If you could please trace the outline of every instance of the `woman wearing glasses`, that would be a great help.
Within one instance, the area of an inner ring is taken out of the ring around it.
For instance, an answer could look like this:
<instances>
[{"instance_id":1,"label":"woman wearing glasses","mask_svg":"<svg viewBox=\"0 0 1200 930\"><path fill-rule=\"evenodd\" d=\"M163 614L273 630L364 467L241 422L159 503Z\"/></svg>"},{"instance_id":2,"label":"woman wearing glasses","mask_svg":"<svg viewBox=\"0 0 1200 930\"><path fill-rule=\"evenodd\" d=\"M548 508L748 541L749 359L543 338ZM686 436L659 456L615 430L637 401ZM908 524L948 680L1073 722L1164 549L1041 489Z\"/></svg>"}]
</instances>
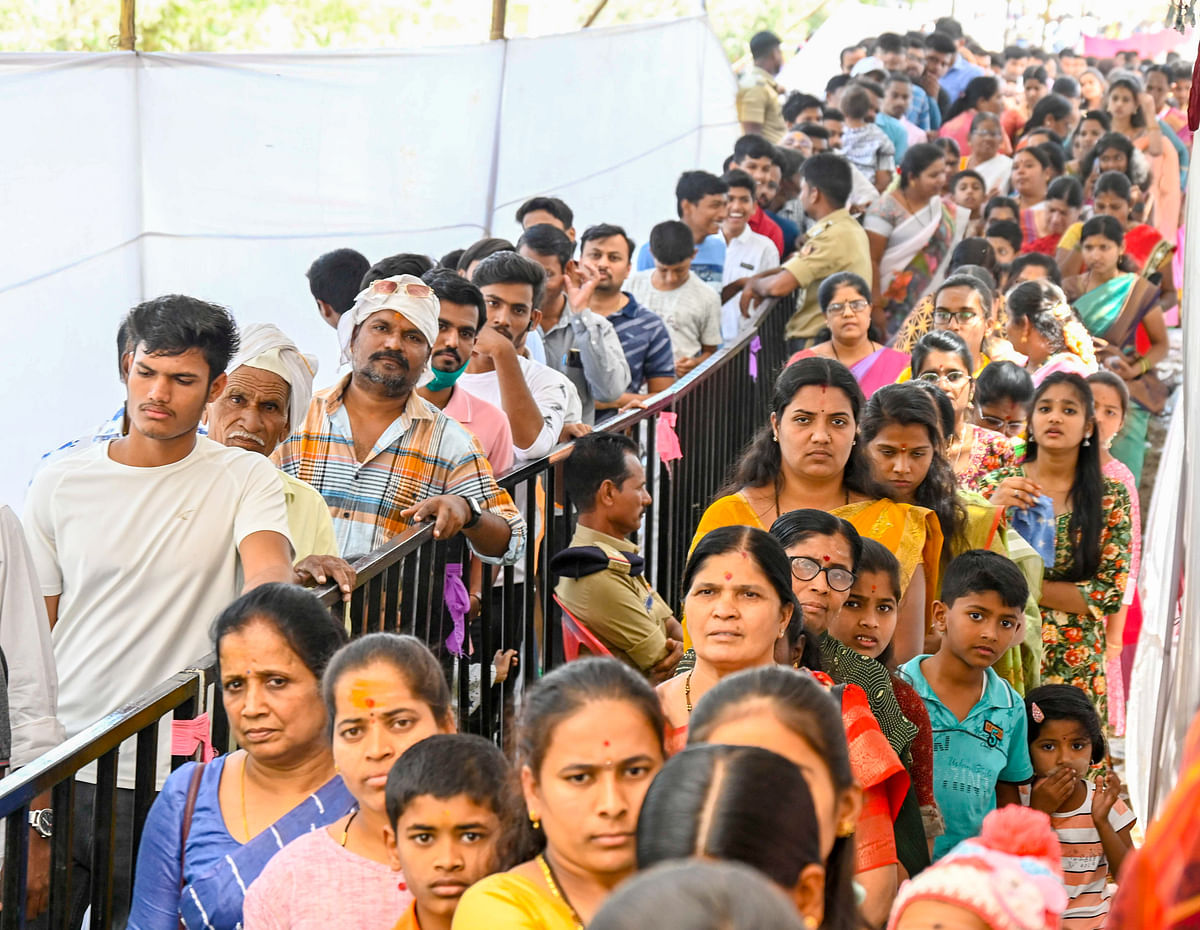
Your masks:
<instances>
[{"instance_id":1,"label":"woman wearing glasses","mask_svg":"<svg viewBox=\"0 0 1200 930\"><path fill-rule=\"evenodd\" d=\"M821 283L818 293L819 303L828 327L817 338L828 333L828 338L807 349L793 355L788 363L812 356L834 359L847 366L868 399L879 387L893 383L908 364L908 355L883 345L871 325L871 286L860 276L851 272L840 272L827 278Z\"/></svg>"},{"instance_id":2,"label":"woman wearing glasses","mask_svg":"<svg viewBox=\"0 0 1200 930\"><path fill-rule=\"evenodd\" d=\"M960 488L977 491L978 479L998 468L1017 463L1019 459L1011 441L1000 433L976 425L971 421L975 406L975 381L970 370L972 359L966 343L956 332L936 330L925 335L914 348L912 355L912 370L916 379L930 382L944 392L951 401L954 411L954 429L947 438L946 454Z\"/></svg>"},{"instance_id":3,"label":"woman wearing glasses","mask_svg":"<svg viewBox=\"0 0 1200 930\"><path fill-rule=\"evenodd\" d=\"M893 501L872 480L855 433L864 397L850 370L834 360L809 356L785 368L775 383L770 419L740 458L728 485L703 514L692 546L716 527L740 525L766 529L781 515L804 507L822 510L849 521L859 532L882 543L896 554L901 564L902 592L896 640L898 662L919 654L923 645L928 595L937 590L942 549L942 530L932 510Z\"/></svg>"},{"instance_id":4,"label":"woman wearing glasses","mask_svg":"<svg viewBox=\"0 0 1200 930\"><path fill-rule=\"evenodd\" d=\"M1000 117L990 112L978 112L972 117L968 138L971 155L962 167L977 171L985 180L986 193L989 198L1001 194L1008 189L1012 169L1011 146L1002 128Z\"/></svg>"}]
</instances>

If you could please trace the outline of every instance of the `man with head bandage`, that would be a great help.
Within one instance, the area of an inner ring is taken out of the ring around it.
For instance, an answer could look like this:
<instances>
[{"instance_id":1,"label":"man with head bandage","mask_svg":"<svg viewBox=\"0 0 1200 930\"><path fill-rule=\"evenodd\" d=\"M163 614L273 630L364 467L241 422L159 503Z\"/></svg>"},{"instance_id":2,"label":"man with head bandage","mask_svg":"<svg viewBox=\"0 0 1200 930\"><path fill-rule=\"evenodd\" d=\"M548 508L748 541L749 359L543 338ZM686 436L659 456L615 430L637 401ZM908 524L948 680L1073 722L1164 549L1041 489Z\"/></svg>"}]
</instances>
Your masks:
<instances>
[{"instance_id":1,"label":"man with head bandage","mask_svg":"<svg viewBox=\"0 0 1200 930\"><path fill-rule=\"evenodd\" d=\"M339 547L346 557L365 554L417 523L433 521L437 539L463 532L472 550L486 562L512 564L525 551L526 525L507 493L499 488L478 441L464 427L418 395L416 388L433 380L430 362L439 329L439 302L432 288L413 275L397 275L372 282L339 321L338 332L343 358L352 368L336 385L314 395L304 419L275 455L285 472L306 481L319 490L330 510Z\"/></svg>"},{"instance_id":2,"label":"man with head bandage","mask_svg":"<svg viewBox=\"0 0 1200 930\"><path fill-rule=\"evenodd\" d=\"M240 350L230 361L225 389L208 407L205 416L209 438L226 446L269 456L292 431L293 425L304 422L312 396L312 386L317 367L316 357L302 354L294 342L273 324L251 323L242 328ZM277 469L283 488L298 580L301 584L324 584L329 578L337 581L347 599L354 587L355 571L340 556L328 507L318 490L283 471Z\"/></svg>"}]
</instances>

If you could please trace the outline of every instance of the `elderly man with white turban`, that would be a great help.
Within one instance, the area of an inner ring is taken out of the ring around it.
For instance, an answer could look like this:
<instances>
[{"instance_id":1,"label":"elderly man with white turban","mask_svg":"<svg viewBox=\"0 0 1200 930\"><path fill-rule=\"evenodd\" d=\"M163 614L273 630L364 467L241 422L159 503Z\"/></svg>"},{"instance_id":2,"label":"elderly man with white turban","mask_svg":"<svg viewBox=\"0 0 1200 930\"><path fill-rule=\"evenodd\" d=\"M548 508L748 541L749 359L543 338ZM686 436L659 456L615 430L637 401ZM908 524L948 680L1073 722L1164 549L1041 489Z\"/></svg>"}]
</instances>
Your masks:
<instances>
[{"instance_id":1,"label":"elderly man with white turban","mask_svg":"<svg viewBox=\"0 0 1200 930\"><path fill-rule=\"evenodd\" d=\"M295 343L273 324L251 323L242 328L240 351L230 361L225 389L208 407L205 418L210 439L227 446L270 456L296 425L305 422L318 363L315 357L301 353ZM319 491L303 481L278 469L285 496L288 524L295 551L297 580L303 584L323 584L330 579L336 580L347 599L355 584L355 571L340 557L329 510Z\"/></svg>"},{"instance_id":2,"label":"elderly man with white turban","mask_svg":"<svg viewBox=\"0 0 1200 930\"><path fill-rule=\"evenodd\" d=\"M430 358L438 331L439 302L430 286L413 275L397 275L370 283L338 323L343 358L353 370L332 387L314 395L305 420L279 448L276 457L284 471L315 486L329 505L340 550L347 556L366 554L415 524L433 521L435 538L449 538L462 530L471 549L484 561L513 565L523 554L527 532L525 523L506 491L499 488L478 441L464 428L417 394L415 388L431 377Z\"/></svg>"}]
</instances>

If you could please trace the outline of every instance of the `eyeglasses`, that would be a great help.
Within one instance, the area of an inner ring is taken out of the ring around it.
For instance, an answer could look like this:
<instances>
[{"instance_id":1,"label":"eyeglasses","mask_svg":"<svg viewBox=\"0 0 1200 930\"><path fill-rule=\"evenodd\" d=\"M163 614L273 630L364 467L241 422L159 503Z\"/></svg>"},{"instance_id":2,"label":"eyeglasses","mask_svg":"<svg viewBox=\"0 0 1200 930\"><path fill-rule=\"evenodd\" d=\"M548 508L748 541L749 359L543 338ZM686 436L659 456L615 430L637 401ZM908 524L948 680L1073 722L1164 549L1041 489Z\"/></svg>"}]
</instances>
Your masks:
<instances>
[{"instance_id":1,"label":"eyeglasses","mask_svg":"<svg viewBox=\"0 0 1200 930\"><path fill-rule=\"evenodd\" d=\"M1015 437L1024 432L1027 426L1027 421L1023 419L1019 420L1007 420L997 417L982 415L979 418L979 425L1010 437Z\"/></svg>"},{"instance_id":2,"label":"eyeglasses","mask_svg":"<svg viewBox=\"0 0 1200 930\"><path fill-rule=\"evenodd\" d=\"M938 384L944 382L955 388L970 380L970 376L966 372L954 370L948 372L940 373L932 371L924 372L917 379L934 384Z\"/></svg>"},{"instance_id":3,"label":"eyeglasses","mask_svg":"<svg viewBox=\"0 0 1200 930\"><path fill-rule=\"evenodd\" d=\"M403 284L399 282L384 279L375 281L372 285L373 292L379 294L392 294L400 292L412 297L425 298L432 296L433 290L428 284L408 282Z\"/></svg>"},{"instance_id":4,"label":"eyeglasses","mask_svg":"<svg viewBox=\"0 0 1200 930\"><path fill-rule=\"evenodd\" d=\"M950 311L942 309L934 309L933 314L934 324L947 325L956 318L961 325L968 325L974 321L979 315L976 311L969 309L964 309L957 311Z\"/></svg>"},{"instance_id":5,"label":"eyeglasses","mask_svg":"<svg viewBox=\"0 0 1200 930\"><path fill-rule=\"evenodd\" d=\"M816 561L810 558L802 556L791 556L790 560L792 573L797 580L804 582L813 580L820 573L824 571L829 588L839 592L848 591L854 583L855 579L854 573L841 568L822 566Z\"/></svg>"},{"instance_id":6,"label":"eyeglasses","mask_svg":"<svg viewBox=\"0 0 1200 930\"><path fill-rule=\"evenodd\" d=\"M999 131L978 129L971 132L970 135L977 136L984 138L998 138L1002 137L1002 132Z\"/></svg>"},{"instance_id":7,"label":"eyeglasses","mask_svg":"<svg viewBox=\"0 0 1200 930\"><path fill-rule=\"evenodd\" d=\"M857 314L868 310L870 306L870 302L865 299L858 299L844 303L832 303L827 306L825 312L828 315L844 314L848 312Z\"/></svg>"}]
</instances>

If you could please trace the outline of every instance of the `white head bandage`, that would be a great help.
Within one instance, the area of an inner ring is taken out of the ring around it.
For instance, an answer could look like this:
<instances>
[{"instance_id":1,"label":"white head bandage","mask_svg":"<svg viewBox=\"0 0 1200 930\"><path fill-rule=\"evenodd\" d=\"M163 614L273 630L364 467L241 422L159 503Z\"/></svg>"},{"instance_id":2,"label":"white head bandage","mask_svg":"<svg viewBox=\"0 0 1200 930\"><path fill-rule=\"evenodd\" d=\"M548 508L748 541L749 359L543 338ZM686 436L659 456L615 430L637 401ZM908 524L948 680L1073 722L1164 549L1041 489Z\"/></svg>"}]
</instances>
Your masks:
<instances>
[{"instance_id":1,"label":"white head bandage","mask_svg":"<svg viewBox=\"0 0 1200 930\"><path fill-rule=\"evenodd\" d=\"M439 302L431 287L412 275L398 275L376 281L359 293L353 306L341 316L337 329L342 351L341 362L351 362L351 343L356 327L379 310L391 310L403 316L425 336L432 354L438 331ZM425 380L429 373L428 363L421 380Z\"/></svg>"}]
</instances>

